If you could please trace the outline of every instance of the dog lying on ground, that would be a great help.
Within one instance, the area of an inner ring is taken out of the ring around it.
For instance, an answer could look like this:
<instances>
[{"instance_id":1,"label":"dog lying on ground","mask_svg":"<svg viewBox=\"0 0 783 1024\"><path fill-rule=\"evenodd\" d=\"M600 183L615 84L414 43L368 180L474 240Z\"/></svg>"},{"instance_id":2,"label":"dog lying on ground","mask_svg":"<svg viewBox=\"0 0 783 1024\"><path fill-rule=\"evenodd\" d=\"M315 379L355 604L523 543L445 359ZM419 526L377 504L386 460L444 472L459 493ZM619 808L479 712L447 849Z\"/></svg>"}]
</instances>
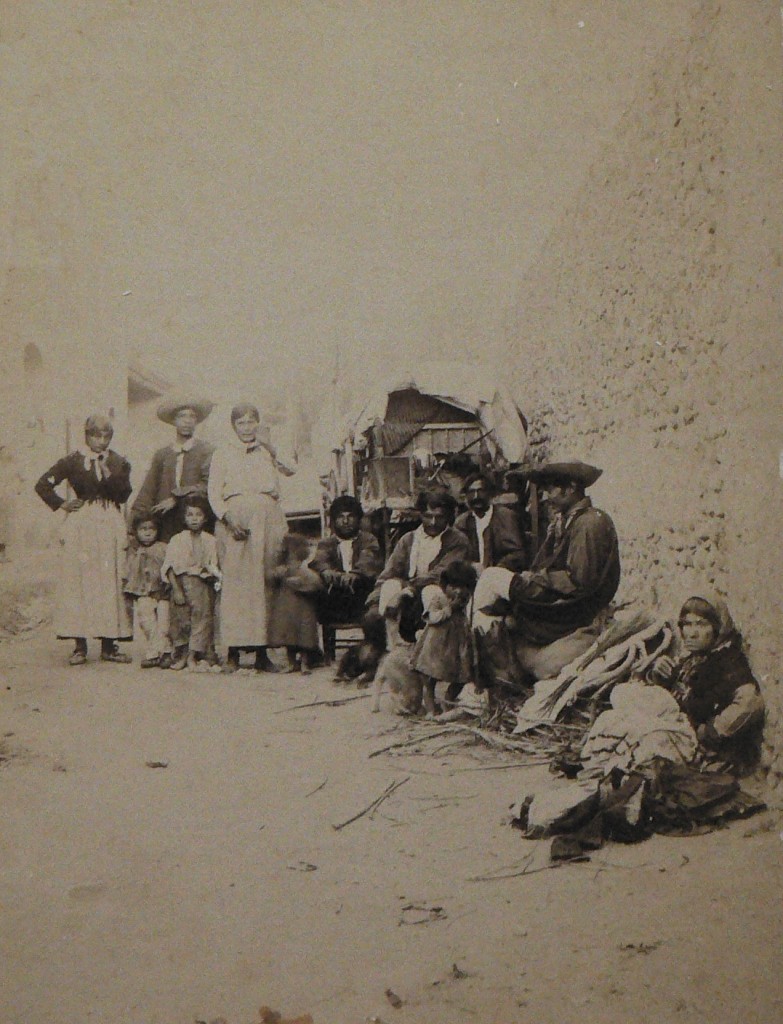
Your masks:
<instances>
[{"instance_id":1,"label":"dog lying on ground","mask_svg":"<svg viewBox=\"0 0 783 1024\"><path fill-rule=\"evenodd\" d=\"M383 619L379 615L368 614L362 623L363 639L360 643L352 645L342 654L334 680L335 683L355 680L359 687L369 686L375 677L380 662L386 650L386 631Z\"/></svg>"}]
</instances>

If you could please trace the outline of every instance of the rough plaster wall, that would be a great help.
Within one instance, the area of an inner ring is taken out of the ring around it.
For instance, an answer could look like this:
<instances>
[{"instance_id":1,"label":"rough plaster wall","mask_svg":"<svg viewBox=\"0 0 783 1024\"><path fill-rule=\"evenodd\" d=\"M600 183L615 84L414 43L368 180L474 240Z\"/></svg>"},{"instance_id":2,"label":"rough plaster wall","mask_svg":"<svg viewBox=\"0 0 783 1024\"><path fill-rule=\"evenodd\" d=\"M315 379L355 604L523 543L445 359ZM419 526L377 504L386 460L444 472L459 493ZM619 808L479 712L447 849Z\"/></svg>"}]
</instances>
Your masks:
<instances>
[{"instance_id":1,"label":"rough plaster wall","mask_svg":"<svg viewBox=\"0 0 783 1024\"><path fill-rule=\"evenodd\" d=\"M680 599L702 582L726 592L768 700L773 779L783 776L783 692L780 669L780 596L783 579L779 557L781 482L776 466L783 439L779 393L781 374L781 42L778 4L725 5L705 1L696 14L688 43L672 51L644 83L576 200L569 206L523 286L504 344L518 355L518 387L533 421L538 454L580 457L606 467L594 499L614 515L622 540L624 579L620 597L676 614Z\"/></svg>"}]
</instances>

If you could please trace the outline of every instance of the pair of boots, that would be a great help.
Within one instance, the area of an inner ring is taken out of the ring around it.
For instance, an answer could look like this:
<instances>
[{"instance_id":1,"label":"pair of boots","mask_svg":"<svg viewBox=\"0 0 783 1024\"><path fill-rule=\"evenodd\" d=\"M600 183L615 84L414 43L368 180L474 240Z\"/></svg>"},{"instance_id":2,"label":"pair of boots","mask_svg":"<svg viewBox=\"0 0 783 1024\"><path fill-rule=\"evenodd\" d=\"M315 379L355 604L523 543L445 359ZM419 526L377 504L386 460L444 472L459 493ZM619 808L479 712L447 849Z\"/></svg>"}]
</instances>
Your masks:
<instances>
[{"instance_id":1,"label":"pair of boots","mask_svg":"<svg viewBox=\"0 0 783 1024\"><path fill-rule=\"evenodd\" d=\"M131 656L120 651L116 640L109 638L101 638L101 651L100 660L110 662L128 664L132 661ZM71 666L78 666L86 663L88 651L87 638L80 637L75 640L74 650L68 661Z\"/></svg>"},{"instance_id":2,"label":"pair of boots","mask_svg":"<svg viewBox=\"0 0 783 1024\"><path fill-rule=\"evenodd\" d=\"M268 655L266 647L262 646L258 646L250 649L255 651L254 669L258 672L275 672L278 671ZM223 671L230 674L237 671L240 666L240 653L243 648L237 647L229 647L226 662L223 667Z\"/></svg>"},{"instance_id":3,"label":"pair of boots","mask_svg":"<svg viewBox=\"0 0 783 1024\"><path fill-rule=\"evenodd\" d=\"M220 664L214 649L204 654L189 651L187 646L175 647L170 663L167 667L174 671L178 671L188 668L193 669L198 665L204 661L209 667Z\"/></svg>"}]
</instances>

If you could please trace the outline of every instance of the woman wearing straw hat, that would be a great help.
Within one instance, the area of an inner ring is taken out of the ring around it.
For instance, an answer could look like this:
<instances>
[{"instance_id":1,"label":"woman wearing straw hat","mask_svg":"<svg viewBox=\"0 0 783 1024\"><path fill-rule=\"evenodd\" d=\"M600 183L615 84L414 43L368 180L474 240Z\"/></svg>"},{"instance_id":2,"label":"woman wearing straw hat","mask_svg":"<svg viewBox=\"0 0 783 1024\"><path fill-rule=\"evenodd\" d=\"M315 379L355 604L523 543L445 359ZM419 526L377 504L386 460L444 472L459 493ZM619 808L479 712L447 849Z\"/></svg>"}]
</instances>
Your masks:
<instances>
[{"instance_id":1,"label":"woman wearing straw hat","mask_svg":"<svg viewBox=\"0 0 783 1024\"><path fill-rule=\"evenodd\" d=\"M175 442L154 452L150 467L132 506L132 520L142 515L155 515L160 523L159 539L166 543L177 533L184 529L184 498L195 493L206 494L210 462L214 449L210 444L195 437L195 428L211 413L213 402L184 395L169 398L158 406L157 415L160 420L175 427L176 435Z\"/></svg>"}]
</instances>

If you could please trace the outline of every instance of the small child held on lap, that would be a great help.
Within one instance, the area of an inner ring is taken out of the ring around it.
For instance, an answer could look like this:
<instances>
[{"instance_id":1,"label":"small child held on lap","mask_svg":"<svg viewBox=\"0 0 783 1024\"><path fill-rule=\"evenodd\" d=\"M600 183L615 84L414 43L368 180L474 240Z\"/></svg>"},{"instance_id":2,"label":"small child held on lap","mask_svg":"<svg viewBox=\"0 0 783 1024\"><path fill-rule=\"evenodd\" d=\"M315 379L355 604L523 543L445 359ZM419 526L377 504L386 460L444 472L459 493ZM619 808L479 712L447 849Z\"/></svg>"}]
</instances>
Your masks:
<instances>
[{"instance_id":1,"label":"small child held on lap","mask_svg":"<svg viewBox=\"0 0 783 1024\"><path fill-rule=\"evenodd\" d=\"M145 639L145 655L141 662L141 668L169 667L171 663L169 629L169 588L161 573L166 554L166 544L158 540L159 524L155 516L145 515L136 519L132 527L135 540L128 549L124 577L124 594L135 609L135 620Z\"/></svg>"},{"instance_id":2,"label":"small child held on lap","mask_svg":"<svg viewBox=\"0 0 783 1024\"><path fill-rule=\"evenodd\" d=\"M425 707L428 713L435 714L435 683L447 683L446 704L455 703L464 685L473 680L474 669L471 644L470 623L466 610L477 581L477 575L472 563L457 561L442 571L440 578L440 590L429 599L424 615L426 624L418 636L411 659L411 667L426 677L423 694Z\"/></svg>"},{"instance_id":3,"label":"small child held on lap","mask_svg":"<svg viewBox=\"0 0 783 1024\"><path fill-rule=\"evenodd\" d=\"M215 591L219 589L221 578L215 537L204 531L210 513L205 497L197 494L185 498L184 517L186 529L172 537L167 546L161 575L171 585L171 637L174 648L174 659L170 669L194 668L213 648Z\"/></svg>"},{"instance_id":4,"label":"small child held on lap","mask_svg":"<svg viewBox=\"0 0 783 1024\"><path fill-rule=\"evenodd\" d=\"M286 646L289 672L296 671L298 655L302 674L310 674L313 656L319 650L317 611L315 596L322 587L319 575L307 565L310 555L310 543L307 537L294 533L288 533L284 538L282 558L284 562L272 571L277 583L270 626L270 647Z\"/></svg>"}]
</instances>

